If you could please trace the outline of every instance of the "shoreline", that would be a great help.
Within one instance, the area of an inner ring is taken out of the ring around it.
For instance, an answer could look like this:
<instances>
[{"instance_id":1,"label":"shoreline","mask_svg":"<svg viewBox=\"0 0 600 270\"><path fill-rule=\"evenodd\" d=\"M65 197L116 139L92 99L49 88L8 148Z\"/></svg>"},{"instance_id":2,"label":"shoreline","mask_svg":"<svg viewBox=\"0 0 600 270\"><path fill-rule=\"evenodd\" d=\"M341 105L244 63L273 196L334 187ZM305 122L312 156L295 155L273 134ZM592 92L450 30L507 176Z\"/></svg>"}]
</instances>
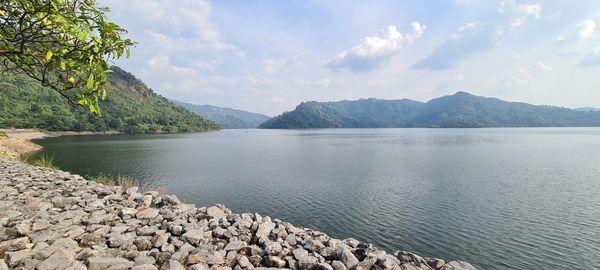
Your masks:
<instances>
[{"instance_id":1,"label":"shoreline","mask_svg":"<svg viewBox=\"0 0 600 270\"><path fill-rule=\"evenodd\" d=\"M43 149L41 145L34 143L33 140L42 139L50 137L65 136L77 136L100 135L111 135L123 134L125 133L116 131L98 132L93 132L85 131L81 132L73 131L42 131L35 129L14 129L0 129L0 132L7 136L0 136L0 159L20 161L27 156Z\"/></svg>"},{"instance_id":2,"label":"shoreline","mask_svg":"<svg viewBox=\"0 0 600 270\"><path fill-rule=\"evenodd\" d=\"M81 176L62 171L32 166L20 162L0 160L0 233L0 269L19 268L32 269L42 265L44 269L145 269L255 270L265 270L269 268L281 268L299 270L477 270L471 264L459 261L446 262L442 259L422 257L410 252L402 251L388 253L367 243L362 243L352 238L335 239L322 232L296 226L281 220L250 213L234 213L222 205L202 207L181 203L176 196L162 194L154 191L142 192L136 187L107 186L86 180Z\"/></svg>"}]
</instances>

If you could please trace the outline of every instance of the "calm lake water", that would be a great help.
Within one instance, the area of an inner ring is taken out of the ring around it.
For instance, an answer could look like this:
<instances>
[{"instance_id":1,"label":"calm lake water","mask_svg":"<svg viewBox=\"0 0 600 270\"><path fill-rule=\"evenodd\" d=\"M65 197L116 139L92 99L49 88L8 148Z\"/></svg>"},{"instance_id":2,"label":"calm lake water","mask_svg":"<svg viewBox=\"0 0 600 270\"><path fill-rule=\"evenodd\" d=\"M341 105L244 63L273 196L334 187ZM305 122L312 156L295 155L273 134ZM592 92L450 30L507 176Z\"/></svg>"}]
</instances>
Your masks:
<instances>
[{"instance_id":1,"label":"calm lake water","mask_svg":"<svg viewBox=\"0 0 600 270\"><path fill-rule=\"evenodd\" d=\"M389 251L406 250L422 255L439 257L451 260L467 260L481 269L600 269L600 129L584 128L548 128L544 129L375 129L283 130L228 130L199 134L167 135L58 137L39 141L57 160L58 167L84 175L110 174L130 176L151 186L163 187L180 198L193 201L198 206L222 203L236 212L256 212L289 221L297 225L318 229L338 238L351 237L374 244Z\"/></svg>"}]
</instances>

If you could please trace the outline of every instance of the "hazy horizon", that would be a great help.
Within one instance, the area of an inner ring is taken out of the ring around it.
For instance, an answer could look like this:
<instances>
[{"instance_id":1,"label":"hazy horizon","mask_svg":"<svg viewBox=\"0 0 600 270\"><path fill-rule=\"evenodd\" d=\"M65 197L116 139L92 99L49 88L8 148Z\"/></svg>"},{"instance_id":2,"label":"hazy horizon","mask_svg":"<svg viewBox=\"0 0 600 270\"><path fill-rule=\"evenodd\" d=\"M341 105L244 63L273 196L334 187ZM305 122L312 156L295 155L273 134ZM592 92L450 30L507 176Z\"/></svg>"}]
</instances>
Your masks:
<instances>
[{"instance_id":1,"label":"hazy horizon","mask_svg":"<svg viewBox=\"0 0 600 270\"><path fill-rule=\"evenodd\" d=\"M431 1L380 1L372 3L331 1L262 1L254 2L190 0L167 1L147 0L122 1L101 0L100 4L112 8L109 17L129 31L128 36L138 42L130 59L120 60L115 63L137 76L164 97L194 104L206 104L245 110L273 116L292 109L302 101L325 101L354 100L363 98L428 100L461 91L476 95L512 101L571 108L600 107L600 94L597 90L600 85L600 51L597 24L600 20L600 2L534 1L489 1L465 0Z\"/></svg>"}]
</instances>

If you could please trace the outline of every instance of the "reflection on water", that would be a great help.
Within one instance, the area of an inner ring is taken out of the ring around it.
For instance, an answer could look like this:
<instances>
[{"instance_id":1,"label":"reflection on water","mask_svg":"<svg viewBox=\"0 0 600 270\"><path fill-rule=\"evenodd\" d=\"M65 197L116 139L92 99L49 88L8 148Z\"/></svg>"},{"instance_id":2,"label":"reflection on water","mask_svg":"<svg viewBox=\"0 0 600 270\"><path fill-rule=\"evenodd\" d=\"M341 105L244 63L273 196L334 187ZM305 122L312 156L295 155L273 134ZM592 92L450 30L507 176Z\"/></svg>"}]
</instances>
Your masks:
<instances>
[{"instance_id":1,"label":"reflection on water","mask_svg":"<svg viewBox=\"0 0 600 270\"><path fill-rule=\"evenodd\" d=\"M60 167L84 175L107 174L131 176L153 186L165 187L183 199L192 200L198 205L223 203L237 212L257 212L290 221L298 225L319 229L335 237L354 237L389 250L409 250L424 255L470 261L482 269L591 269L600 265L600 129L564 129L354 129L289 131L267 130L229 130L200 134L166 135L63 137L46 139L40 142L56 157Z\"/></svg>"}]
</instances>

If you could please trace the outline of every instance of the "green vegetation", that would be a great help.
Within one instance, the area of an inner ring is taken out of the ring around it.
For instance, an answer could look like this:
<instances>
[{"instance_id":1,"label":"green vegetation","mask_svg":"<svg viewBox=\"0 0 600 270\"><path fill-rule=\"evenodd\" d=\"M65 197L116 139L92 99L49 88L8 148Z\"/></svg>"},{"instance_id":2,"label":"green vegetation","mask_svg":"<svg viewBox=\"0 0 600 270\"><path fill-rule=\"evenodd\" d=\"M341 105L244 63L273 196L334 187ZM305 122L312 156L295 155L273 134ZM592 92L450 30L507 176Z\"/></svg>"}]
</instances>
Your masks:
<instances>
[{"instance_id":1,"label":"green vegetation","mask_svg":"<svg viewBox=\"0 0 600 270\"><path fill-rule=\"evenodd\" d=\"M103 113L99 117L89 113L79 107L69 106L60 94L46 87L41 86L38 82L23 75L9 74L0 77L0 128L35 128L51 131L91 131L95 132L116 131L131 133L191 132L219 129L218 124L203 118L179 106L156 94L142 82L131 74L124 71L117 67L113 67L106 86L109 93L105 101L100 104Z\"/></svg>"},{"instance_id":2,"label":"green vegetation","mask_svg":"<svg viewBox=\"0 0 600 270\"><path fill-rule=\"evenodd\" d=\"M2 131L0 131L0 138L8 138L8 134L6 132Z\"/></svg>"},{"instance_id":3,"label":"green vegetation","mask_svg":"<svg viewBox=\"0 0 600 270\"><path fill-rule=\"evenodd\" d=\"M55 160L53 156L48 154L42 154L37 156L34 160L30 161L30 164L35 165L33 166L43 167L51 169L58 169L58 168L55 164Z\"/></svg>"},{"instance_id":4,"label":"green vegetation","mask_svg":"<svg viewBox=\"0 0 600 270\"><path fill-rule=\"evenodd\" d=\"M459 92L455 94L434 99L426 103L406 99L400 100L363 99L355 101L325 102L306 102L297 106L295 110L273 118L262 124L259 128L371 128L394 127L431 127L454 128L503 127L533 127L600 126L600 111L581 111L549 106L537 106L529 104L503 101L498 99L475 96L464 92Z\"/></svg>"},{"instance_id":5,"label":"green vegetation","mask_svg":"<svg viewBox=\"0 0 600 270\"><path fill-rule=\"evenodd\" d=\"M151 187L143 185L142 183L130 177L120 175L116 176L112 176L104 174L100 174L95 176L86 176L85 178L91 181L101 184L109 186L121 186L124 190L133 187L139 187L140 190L143 191L155 190L162 194L166 194L163 188L156 188L152 189Z\"/></svg>"},{"instance_id":6,"label":"green vegetation","mask_svg":"<svg viewBox=\"0 0 600 270\"><path fill-rule=\"evenodd\" d=\"M208 119L216 122L226 129L236 129L257 128L262 123L268 120L270 117L266 115L244 111L235 109L219 107L210 105L198 105L175 101L173 101L191 111L196 113Z\"/></svg>"},{"instance_id":7,"label":"green vegetation","mask_svg":"<svg viewBox=\"0 0 600 270\"><path fill-rule=\"evenodd\" d=\"M131 40L120 37L127 31L107 20L106 13L109 9L96 6L96 0L44 0L40 1L22 0L2 0L0 4L0 69L4 72L25 74L42 85L54 90L67 99L69 103L87 106L92 113L100 114L99 100L106 97L105 84L109 70L107 60L116 59L129 54L129 47L134 44Z\"/></svg>"}]
</instances>

